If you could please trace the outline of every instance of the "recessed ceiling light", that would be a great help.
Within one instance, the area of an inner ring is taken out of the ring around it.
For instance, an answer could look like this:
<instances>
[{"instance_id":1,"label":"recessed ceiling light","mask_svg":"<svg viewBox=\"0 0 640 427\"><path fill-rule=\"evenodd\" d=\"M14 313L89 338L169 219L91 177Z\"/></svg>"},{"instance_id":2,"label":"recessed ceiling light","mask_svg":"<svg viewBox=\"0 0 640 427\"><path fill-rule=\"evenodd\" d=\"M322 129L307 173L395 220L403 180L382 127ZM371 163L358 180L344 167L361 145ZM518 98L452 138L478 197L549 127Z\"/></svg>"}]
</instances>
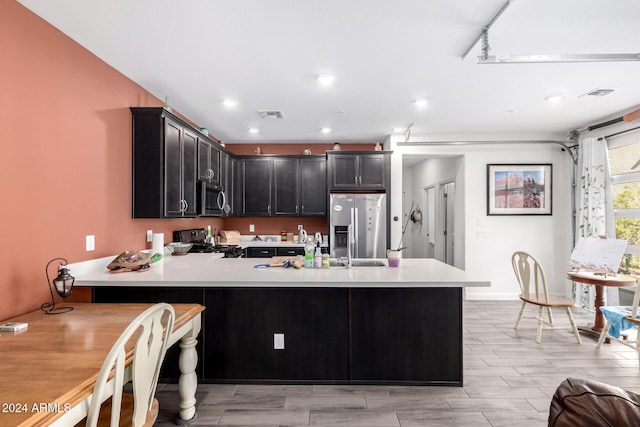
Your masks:
<instances>
[{"instance_id":1,"label":"recessed ceiling light","mask_svg":"<svg viewBox=\"0 0 640 427\"><path fill-rule=\"evenodd\" d=\"M419 98L421 99L417 99L413 102L416 107L421 108L426 108L424 107L428 106L429 102L427 99Z\"/></svg>"},{"instance_id":2,"label":"recessed ceiling light","mask_svg":"<svg viewBox=\"0 0 640 427\"><path fill-rule=\"evenodd\" d=\"M257 128L249 128L249 133L253 134L257 134L259 133L259 129Z\"/></svg>"},{"instance_id":3,"label":"recessed ceiling light","mask_svg":"<svg viewBox=\"0 0 640 427\"><path fill-rule=\"evenodd\" d=\"M552 94L545 97L545 101L553 103L559 102L563 100L566 96L566 94L562 93L555 93L557 94Z\"/></svg>"},{"instance_id":4,"label":"recessed ceiling light","mask_svg":"<svg viewBox=\"0 0 640 427\"><path fill-rule=\"evenodd\" d=\"M333 84L335 80L335 76L331 74L327 73L323 73L316 76L317 80L322 86L329 86Z\"/></svg>"},{"instance_id":5,"label":"recessed ceiling light","mask_svg":"<svg viewBox=\"0 0 640 427\"><path fill-rule=\"evenodd\" d=\"M229 108L236 107L239 103L238 101L234 99L227 98L222 101L224 106Z\"/></svg>"},{"instance_id":6,"label":"recessed ceiling light","mask_svg":"<svg viewBox=\"0 0 640 427\"><path fill-rule=\"evenodd\" d=\"M327 127L323 127L321 130L322 133L327 134L331 132L332 130L332 129Z\"/></svg>"}]
</instances>

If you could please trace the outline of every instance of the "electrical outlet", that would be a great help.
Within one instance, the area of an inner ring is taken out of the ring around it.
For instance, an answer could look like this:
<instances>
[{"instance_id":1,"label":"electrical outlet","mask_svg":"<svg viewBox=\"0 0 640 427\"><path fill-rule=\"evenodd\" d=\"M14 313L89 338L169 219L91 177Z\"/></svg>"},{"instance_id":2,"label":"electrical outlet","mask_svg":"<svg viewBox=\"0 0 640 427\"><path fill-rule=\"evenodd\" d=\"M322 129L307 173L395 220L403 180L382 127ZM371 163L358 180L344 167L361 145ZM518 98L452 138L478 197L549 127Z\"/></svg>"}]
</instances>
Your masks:
<instances>
[{"instance_id":1,"label":"electrical outlet","mask_svg":"<svg viewBox=\"0 0 640 427\"><path fill-rule=\"evenodd\" d=\"M151 230L147 230L146 235L146 241L148 242L152 242L153 240L153 231Z\"/></svg>"},{"instance_id":2,"label":"electrical outlet","mask_svg":"<svg viewBox=\"0 0 640 427\"><path fill-rule=\"evenodd\" d=\"M255 228L254 224L250 224L249 227L249 232L255 232Z\"/></svg>"},{"instance_id":3,"label":"electrical outlet","mask_svg":"<svg viewBox=\"0 0 640 427\"><path fill-rule=\"evenodd\" d=\"M276 333L275 335L274 333L274 349L278 350L282 350L285 349L284 336L284 334L280 334Z\"/></svg>"},{"instance_id":4,"label":"electrical outlet","mask_svg":"<svg viewBox=\"0 0 640 427\"><path fill-rule=\"evenodd\" d=\"M93 235L87 235L86 238L86 251L91 251L95 250L95 236Z\"/></svg>"},{"instance_id":5,"label":"electrical outlet","mask_svg":"<svg viewBox=\"0 0 640 427\"><path fill-rule=\"evenodd\" d=\"M303 225L298 225L297 227L298 231L302 230L303 229Z\"/></svg>"}]
</instances>

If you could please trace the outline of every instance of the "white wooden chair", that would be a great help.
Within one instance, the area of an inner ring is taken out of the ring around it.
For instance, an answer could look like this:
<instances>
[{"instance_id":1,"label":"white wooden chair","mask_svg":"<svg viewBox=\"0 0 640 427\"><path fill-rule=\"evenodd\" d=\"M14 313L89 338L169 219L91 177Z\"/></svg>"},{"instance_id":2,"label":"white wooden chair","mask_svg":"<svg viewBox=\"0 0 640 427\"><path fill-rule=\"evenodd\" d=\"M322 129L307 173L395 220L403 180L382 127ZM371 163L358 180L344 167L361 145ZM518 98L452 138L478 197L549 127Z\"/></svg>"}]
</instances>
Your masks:
<instances>
[{"instance_id":1,"label":"white wooden chair","mask_svg":"<svg viewBox=\"0 0 640 427\"><path fill-rule=\"evenodd\" d=\"M154 398L162 361L166 353L169 335L173 329L175 314L173 307L165 303L158 303L146 310L130 323L111 349L99 373L90 403L86 424L89 427L100 425L121 426L152 426L158 415L158 401ZM133 394L123 393L125 373L126 345L131 339L135 340L131 374Z\"/></svg>"},{"instance_id":2,"label":"white wooden chair","mask_svg":"<svg viewBox=\"0 0 640 427\"><path fill-rule=\"evenodd\" d=\"M597 348L600 348L606 338L616 341L637 351L638 355L639 366L640 368L640 337L638 331L635 340L630 340L625 337L621 339L618 332L628 330L632 328L638 329L640 325L640 319L638 319L638 307L640 299L640 293L638 289L640 286L636 286L633 301L631 307L619 306L604 306L602 311L605 316L605 325L602 331L597 344ZM612 322L610 318L617 322L616 328L616 333L612 335Z\"/></svg>"},{"instance_id":3,"label":"white wooden chair","mask_svg":"<svg viewBox=\"0 0 640 427\"><path fill-rule=\"evenodd\" d=\"M537 319L537 330L536 343L540 343L543 329L572 329L579 344L582 343L576 324L571 311L571 307L575 306L574 302L565 298L549 295L544 271L540 264L533 256L526 252L520 251L516 251L512 256L512 266L520 287L521 293L519 296L522 301L522 306L517 319L514 329L518 329L521 318L532 318ZM571 327L555 326L552 312L552 308L564 308L569 318ZM527 303L539 307L537 316L523 316ZM548 316L548 320L544 319L545 308Z\"/></svg>"}]
</instances>

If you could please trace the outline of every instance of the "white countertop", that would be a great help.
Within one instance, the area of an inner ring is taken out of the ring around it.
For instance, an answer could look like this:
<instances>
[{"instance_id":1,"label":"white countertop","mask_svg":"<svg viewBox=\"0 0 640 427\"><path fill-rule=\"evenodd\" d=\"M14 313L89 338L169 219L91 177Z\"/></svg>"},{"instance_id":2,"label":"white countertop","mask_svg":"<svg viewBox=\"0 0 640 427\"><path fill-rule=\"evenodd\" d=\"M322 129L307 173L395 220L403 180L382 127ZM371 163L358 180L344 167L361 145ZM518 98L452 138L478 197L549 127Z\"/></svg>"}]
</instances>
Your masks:
<instances>
[{"instance_id":1,"label":"white countertop","mask_svg":"<svg viewBox=\"0 0 640 427\"><path fill-rule=\"evenodd\" d=\"M433 259L402 259L398 268L380 267L332 267L328 269L300 269L276 267L257 269L253 267L258 264L269 263L269 259L251 258L220 258L220 254L209 254L191 253L181 257L169 256L154 264L146 272L132 272L110 273L104 264L104 270L87 271L76 275L75 286L123 286L184 287L342 287L356 288L415 287L490 287L490 281Z\"/></svg>"}]
</instances>

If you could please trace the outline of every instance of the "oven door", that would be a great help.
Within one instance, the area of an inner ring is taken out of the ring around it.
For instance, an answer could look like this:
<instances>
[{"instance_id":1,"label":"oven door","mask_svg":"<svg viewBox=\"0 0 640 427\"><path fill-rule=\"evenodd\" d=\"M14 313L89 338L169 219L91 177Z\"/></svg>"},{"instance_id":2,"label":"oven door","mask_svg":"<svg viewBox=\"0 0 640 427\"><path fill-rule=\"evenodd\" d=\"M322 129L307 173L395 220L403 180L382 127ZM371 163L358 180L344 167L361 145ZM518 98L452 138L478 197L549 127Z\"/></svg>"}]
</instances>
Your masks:
<instances>
[{"instance_id":1,"label":"oven door","mask_svg":"<svg viewBox=\"0 0 640 427\"><path fill-rule=\"evenodd\" d=\"M201 216L223 216L225 211L226 201L226 196L224 191L205 182L200 182L198 189L198 214Z\"/></svg>"}]
</instances>

